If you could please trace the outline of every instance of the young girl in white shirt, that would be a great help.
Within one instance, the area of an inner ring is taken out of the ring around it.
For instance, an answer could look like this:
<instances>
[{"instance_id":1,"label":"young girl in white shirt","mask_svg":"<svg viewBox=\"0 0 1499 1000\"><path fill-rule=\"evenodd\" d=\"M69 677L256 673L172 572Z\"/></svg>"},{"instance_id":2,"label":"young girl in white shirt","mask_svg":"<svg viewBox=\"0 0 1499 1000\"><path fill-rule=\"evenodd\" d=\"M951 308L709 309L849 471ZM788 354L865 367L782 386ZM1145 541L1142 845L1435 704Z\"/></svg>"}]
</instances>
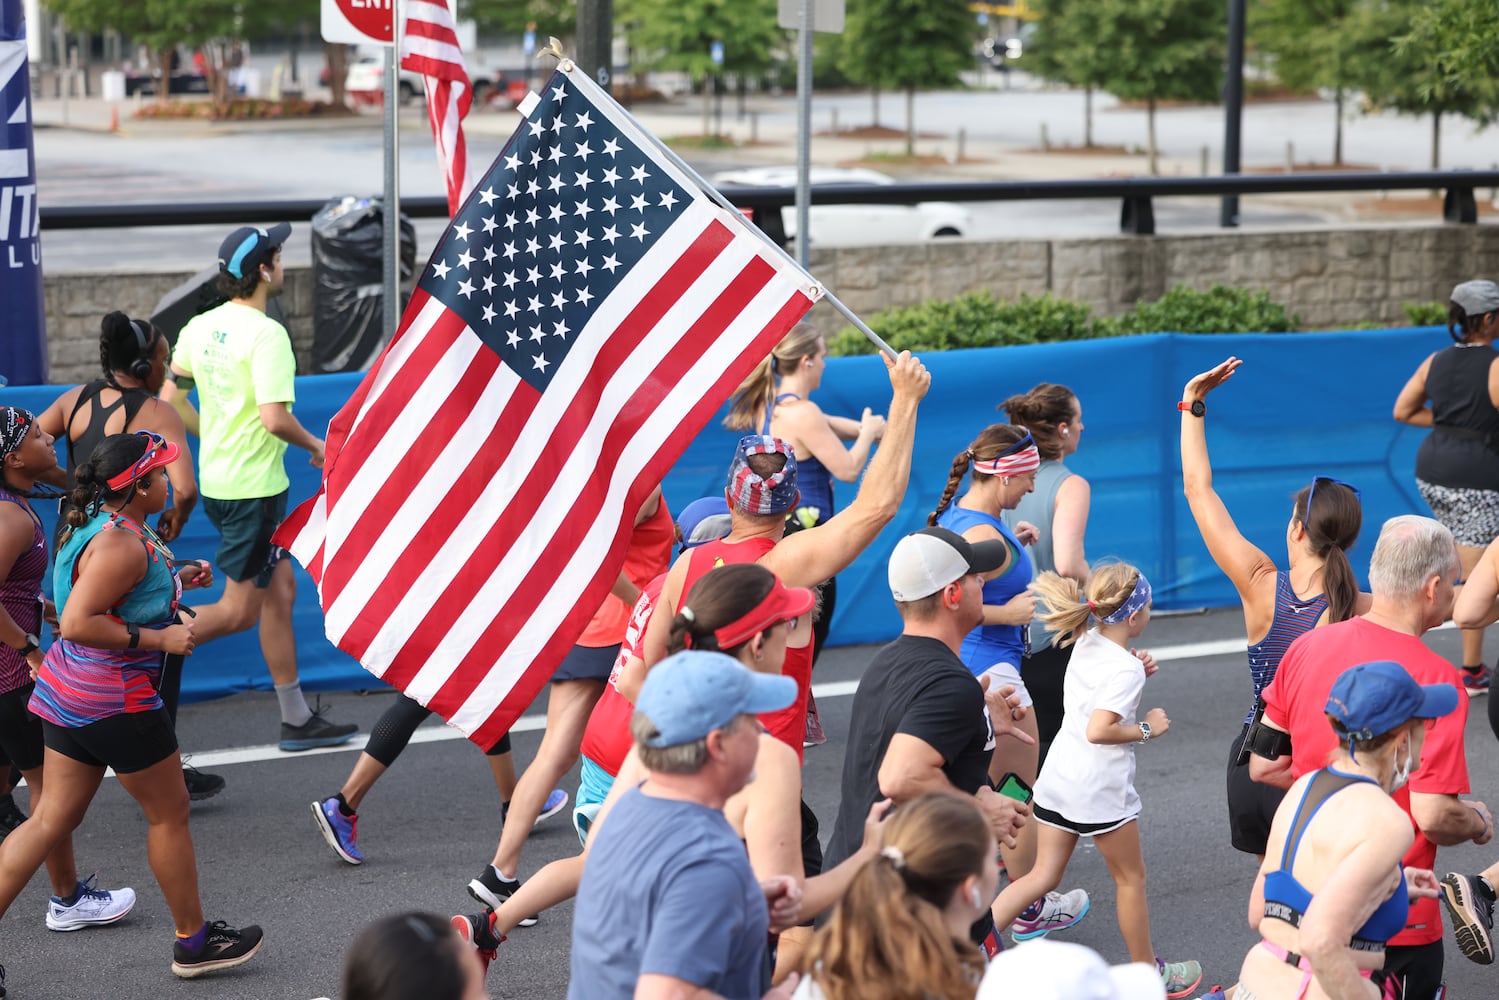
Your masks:
<instances>
[{"instance_id":1,"label":"young girl in white shirt","mask_svg":"<svg viewBox=\"0 0 1499 1000\"><path fill-rule=\"evenodd\" d=\"M1196 961L1165 963L1156 957L1150 937L1145 871L1138 825L1141 803L1134 786L1136 746L1167 734L1171 724L1163 708L1152 708L1139 722L1136 715L1146 678L1157 670L1153 656L1130 645L1142 634L1151 616L1151 586L1143 573L1129 564L1117 563L1095 568L1084 590L1077 581L1048 572L1033 580L1032 589L1045 611L1036 617L1057 633L1060 646L1076 642L1064 684L1062 725L1036 782L1031 809L1039 830L1036 863L1028 874L1008 885L991 907L997 926L1006 927L1029 905L1059 884L1079 837L1092 836L1116 884L1118 922L1132 961L1154 963L1160 970L1168 999L1188 997L1201 980L1201 967Z\"/></svg>"}]
</instances>

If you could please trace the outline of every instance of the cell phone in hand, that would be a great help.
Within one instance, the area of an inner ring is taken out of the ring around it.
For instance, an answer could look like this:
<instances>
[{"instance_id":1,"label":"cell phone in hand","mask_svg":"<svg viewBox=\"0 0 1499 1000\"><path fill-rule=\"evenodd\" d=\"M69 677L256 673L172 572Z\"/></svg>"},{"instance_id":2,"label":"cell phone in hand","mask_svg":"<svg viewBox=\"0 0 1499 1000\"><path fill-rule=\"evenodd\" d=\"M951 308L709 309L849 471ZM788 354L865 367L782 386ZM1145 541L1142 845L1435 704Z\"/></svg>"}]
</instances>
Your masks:
<instances>
[{"instance_id":1,"label":"cell phone in hand","mask_svg":"<svg viewBox=\"0 0 1499 1000\"><path fill-rule=\"evenodd\" d=\"M1029 804L1033 796L1032 788L1013 772L1007 772L996 786L997 793L1024 804Z\"/></svg>"}]
</instances>

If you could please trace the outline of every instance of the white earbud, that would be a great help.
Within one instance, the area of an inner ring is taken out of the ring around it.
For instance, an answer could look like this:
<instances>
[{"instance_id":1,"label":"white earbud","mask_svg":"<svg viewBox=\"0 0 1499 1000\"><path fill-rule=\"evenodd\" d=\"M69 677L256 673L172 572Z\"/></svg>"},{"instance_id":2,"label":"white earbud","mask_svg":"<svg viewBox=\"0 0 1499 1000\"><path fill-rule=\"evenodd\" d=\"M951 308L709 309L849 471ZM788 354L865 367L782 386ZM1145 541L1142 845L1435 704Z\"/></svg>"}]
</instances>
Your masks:
<instances>
[{"instance_id":1,"label":"white earbud","mask_svg":"<svg viewBox=\"0 0 1499 1000\"><path fill-rule=\"evenodd\" d=\"M971 888L971 899L974 907L979 910L983 909L982 899L979 887L975 886Z\"/></svg>"},{"instance_id":2,"label":"white earbud","mask_svg":"<svg viewBox=\"0 0 1499 1000\"><path fill-rule=\"evenodd\" d=\"M1070 430L1066 427L1062 427L1060 430L1061 435L1065 437L1070 435Z\"/></svg>"}]
</instances>

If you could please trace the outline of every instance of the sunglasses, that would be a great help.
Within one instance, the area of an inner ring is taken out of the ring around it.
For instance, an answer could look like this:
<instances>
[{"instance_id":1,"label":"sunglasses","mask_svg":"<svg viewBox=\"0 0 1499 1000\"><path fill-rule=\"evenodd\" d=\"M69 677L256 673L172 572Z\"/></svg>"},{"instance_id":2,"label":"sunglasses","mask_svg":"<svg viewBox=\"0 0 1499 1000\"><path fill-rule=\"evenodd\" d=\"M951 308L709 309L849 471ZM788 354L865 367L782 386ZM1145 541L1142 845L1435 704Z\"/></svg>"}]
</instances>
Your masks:
<instances>
[{"instance_id":1,"label":"sunglasses","mask_svg":"<svg viewBox=\"0 0 1499 1000\"><path fill-rule=\"evenodd\" d=\"M1034 439L1030 432L1026 431L1024 435L1020 440L1008 447L997 456L997 458L1002 458L1019 452L1034 445Z\"/></svg>"},{"instance_id":2,"label":"sunglasses","mask_svg":"<svg viewBox=\"0 0 1499 1000\"><path fill-rule=\"evenodd\" d=\"M1353 493L1356 500L1361 501L1361 491L1352 484L1324 476L1316 476L1313 480L1309 490L1306 508L1306 516L1311 517L1312 501L1316 490L1319 485L1336 485L1345 487Z\"/></svg>"},{"instance_id":3,"label":"sunglasses","mask_svg":"<svg viewBox=\"0 0 1499 1000\"><path fill-rule=\"evenodd\" d=\"M140 478L153 467L152 463L169 445L161 435L145 430L133 433L146 439L147 445L145 452L132 466L109 480L107 484L111 492L118 493Z\"/></svg>"}]
</instances>

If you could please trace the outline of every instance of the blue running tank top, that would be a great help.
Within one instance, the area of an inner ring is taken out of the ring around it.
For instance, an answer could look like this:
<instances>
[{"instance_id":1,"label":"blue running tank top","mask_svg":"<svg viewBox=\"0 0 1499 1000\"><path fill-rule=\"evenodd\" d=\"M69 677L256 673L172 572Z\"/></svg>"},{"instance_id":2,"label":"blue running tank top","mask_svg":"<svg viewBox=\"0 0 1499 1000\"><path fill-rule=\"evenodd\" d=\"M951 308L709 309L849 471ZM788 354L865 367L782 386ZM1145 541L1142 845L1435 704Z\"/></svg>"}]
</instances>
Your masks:
<instances>
[{"instance_id":1,"label":"blue running tank top","mask_svg":"<svg viewBox=\"0 0 1499 1000\"><path fill-rule=\"evenodd\" d=\"M1030 557L1003 521L988 514L952 505L938 517L938 525L962 534L972 527L980 525L992 527L999 533L1011 550L1010 566L1002 575L985 583L983 590L983 604L991 606L1003 605L1027 588L1033 577L1034 569ZM990 667L1002 662L1018 669L1027 648L1028 626L1008 625L980 625L965 637L960 650L960 658L975 676L982 676Z\"/></svg>"},{"instance_id":2,"label":"blue running tank top","mask_svg":"<svg viewBox=\"0 0 1499 1000\"><path fill-rule=\"evenodd\" d=\"M828 521L835 514L834 501L834 478L824 464L814 456L809 454L804 458L798 455L796 459L797 471L797 485L800 495L797 509L814 508L818 513L815 519L804 527L810 527ZM794 393L783 393L776 396L771 406L786 400L798 400L802 398ZM770 434L771 412L767 411L763 433Z\"/></svg>"},{"instance_id":3,"label":"blue running tank top","mask_svg":"<svg viewBox=\"0 0 1499 1000\"><path fill-rule=\"evenodd\" d=\"M1314 628L1328 606L1326 595L1320 594L1303 600L1297 596L1290 584L1289 572L1281 570L1276 573L1276 594L1273 620L1269 631L1261 641L1248 647L1247 651L1254 695L1257 700L1272 680L1285 653L1294 640ZM1252 719L1255 710L1252 705L1245 723Z\"/></svg>"}]
</instances>

